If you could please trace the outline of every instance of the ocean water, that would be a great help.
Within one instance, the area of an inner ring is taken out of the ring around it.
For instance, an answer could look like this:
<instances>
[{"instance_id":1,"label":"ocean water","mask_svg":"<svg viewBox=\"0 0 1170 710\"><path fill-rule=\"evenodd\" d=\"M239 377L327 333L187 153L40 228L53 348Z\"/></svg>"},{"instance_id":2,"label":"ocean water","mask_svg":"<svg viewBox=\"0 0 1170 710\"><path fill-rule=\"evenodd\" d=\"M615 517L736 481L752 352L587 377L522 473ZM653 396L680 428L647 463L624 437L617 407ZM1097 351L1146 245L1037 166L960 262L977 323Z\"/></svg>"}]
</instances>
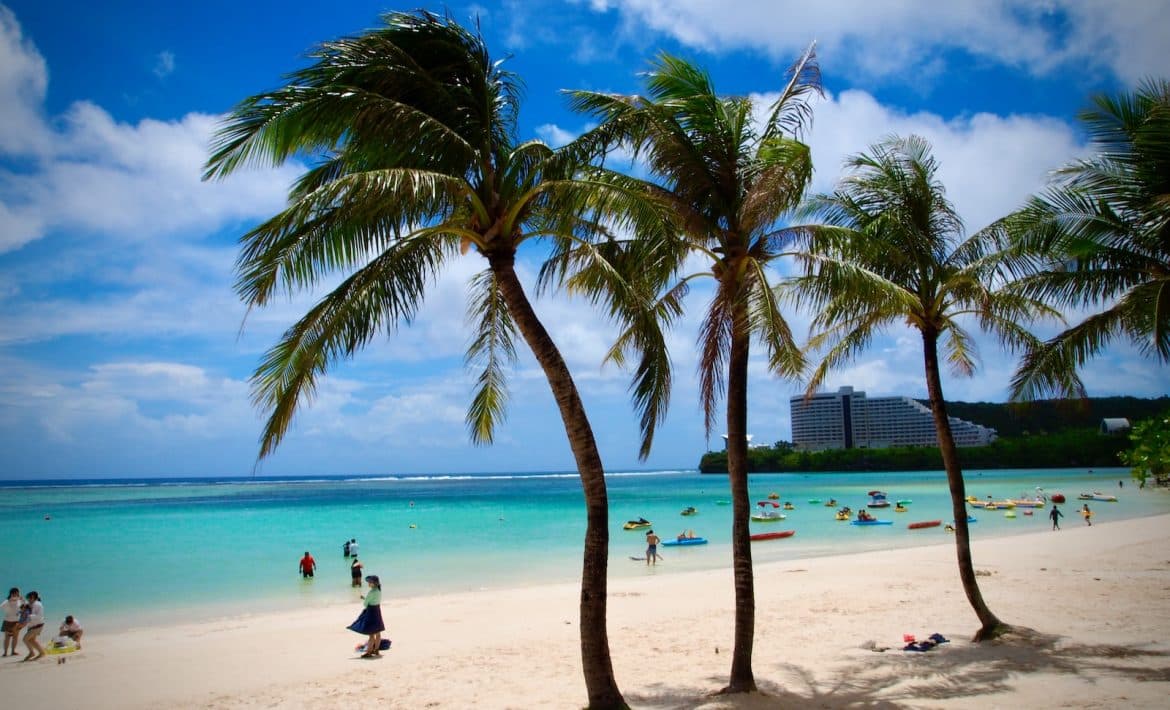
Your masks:
<instances>
[{"instance_id":1,"label":"ocean water","mask_svg":"<svg viewBox=\"0 0 1170 710\"><path fill-rule=\"evenodd\" d=\"M184 480L0 482L0 586L40 591L50 621L73 613L92 630L356 601L341 544L356 537L366 573L380 574L386 594L397 597L579 580L584 522L583 496L576 473L361 478ZM753 544L753 558L759 562L951 542L942 528L908 530L907 522L952 518L944 472L930 472L823 474L754 474L749 478L753 501L764 500L771 491L797 506L782 523L752 523L753 532L795 529L795 537ZM686 471L616 472L607 475L611 515L610 577L662 574L730 566L731 511L726 477ZM1125 470L1063 470L967 471L967 494L999 499L1033 493L1039 488L1068 495L1063 526L1080 526L1078 492L1096 490L1119 495L1118 503L1090 503L1098 522L1170 512L1170 493L1138 489ZM877 518L894 520L895 525L861 528L833 520L833 509L808 501L834 499L857 510L867 502L867 490L887 490L890 500L910 499L909 512L877 511ZM629 558L644 554L644 531L623 531L622 522L641 516L650 520L665 540L688 528L711 541L705 546L663 549L663 562L653 569ZM1004 517L1003 511L974 511L973 539L1048 529L1047 508L1027 517L1018 508L1015 520ZM319 562L315 579L301 580L297 564L305 549ZM696 517L679 516L687 505L699 508Z\"/></svg>"}]
</instances>

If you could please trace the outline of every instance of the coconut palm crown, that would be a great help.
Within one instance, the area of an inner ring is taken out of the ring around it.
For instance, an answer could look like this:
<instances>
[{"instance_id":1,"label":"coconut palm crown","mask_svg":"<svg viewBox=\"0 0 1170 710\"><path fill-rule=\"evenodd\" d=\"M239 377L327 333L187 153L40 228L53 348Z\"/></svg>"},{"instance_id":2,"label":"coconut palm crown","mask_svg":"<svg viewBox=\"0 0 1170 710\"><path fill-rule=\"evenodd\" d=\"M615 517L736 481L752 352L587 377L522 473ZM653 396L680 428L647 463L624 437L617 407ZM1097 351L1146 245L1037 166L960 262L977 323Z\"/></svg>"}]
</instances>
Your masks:
<instances>
[{"instance_id":1,"label":"coconut palm crown","mask_svg":"<svg viewBox=\"0 0 1170 710\"><path fill-rule=\"evenodd\" d=\"M537 141L515 142L521 88L518 79L491 59L481 36L446 18L422 11L384 15L382 26L359 35L325 43L310 55L311 64L288 75L285 86L245 99L228 115L215 137L204 177L220 179L243 167L307 159L312 165L290 189L288 207L242 236L236 289L249 307L263 306L279 293L306 290L335 274L344 277L269 349L252 380L255 404L270 413L261 439L260 458L269 455L284 437L297 407L312 397L319 377L381 335L391 337L416 315L429 285L446 264L472 251L487 260L486 268L471 282L468 313L474 329L466 359L481 371L466 421L473 442L490 443L507 404L506 374L515 357L514 338L518 331L543 369L558 406L582 482L587 510L580 606L580 627L583 667L590 708L626 707L613 676L606 627L608 508L603 467L589 422L567 365L533 309L515 269L516 251L529 240L547 237L562 252L570 242L577 250L577 263L591 263L590 282L621 286L617 273L600 266L600 253L589 244L608 239L599 214L636 215L646 201L620 189L621 177L580 178L573 160ZM615 216L605 224L621 227L623 217Z\"/></svg>"},{"instance_id":2,"label":"coconut palm crown","mask_svg":"<svg viewBox=\"0 0 1170 710\"><path fill-rule=\"evenodd\" d=\"M831 370L850 361L870 345L874 336L888 327L905 323L921 335L926 386L952 498L960 576L968 599L982 624L976 639L998 634L1006 628L985 604L976 580L970 552L964 481L945 406L938 355L941 346L953 374L970 377L978 363L974 340L967 328L969 323L996 335L1010 349L1032 346L1036 340L1023 325L1040 316L1055 316L1054 311L1025 296L992 288L998 282L1002 244L985 233L963 239L963 225L936 176L938 166L927 142L915 136L907 138L891 137L846 160L846 173L833 193L810 198L802 210L820 225L794 228L804 241L803 272L785 285L787 295L818 309L811 324L808 348L825 352L809 379L808 393L816 391Z\"/></svg>"},{"instance_id":3,"label":"coconut palm crown","mask_svg":"<svg viewBox=\"0 0 1170 710\"><path fill-rule=\"evenodd\" d=\"M682 313L682 300L694 278L712 277L716 288L702 322L698 341L700 394L708 435L714 425L720 400L725 397L729 478L733 508L732 537L736 600L734 649L727 693L756 691L752 662L755 613L747 483L747 371L752 338L763 344L769 370L791 377L802 371L803 360L771 289L767 268L783 255L784 242L778 228L780 218L799 202L813 170L808 147L796 139L812 114L808 98L820 92L820 70L811 46L790 69L787 85L764 115L757 115L750 97L719 97L709 75L693 63L662 53L645 75L646 96L631 96L585 91L569 91L571 106L599 121L599 126L576 141L589 153L598 146L627 148L651 172L646 191L652 202L667 207L679 238L664 239L654 233L638 235L659 255L646 281L662 285L644 321L631 322L609 353L619 363L634 353L639 355L637 402L643 407L643 432L652 415L663 413L670 380L656 373L670 367L658 329L671 327ZM695 256L709 265L709 270L682 276L686 258ZM648 437L642 442L646 453L651 443Z\"/></svg>"},{"instance_id":4,"label":"coconut palm crown","mask_svg":"<svg viewBox=\"0 0 1170 710\"><path fill-rule=\"evenodd\" d=\"M997 226L1012 236L1022 256L1014 265L1023 275L1012 287L1062 308L1098 310L1029 351L1014 376L1011 393L1015 399L1035 399L1050 393L1065 396L1085 396L1084 388L1075 371L1118 339L1128 339L1146 356L1162 364L1170 363L1170 81L1146 80L1134 92L1113 97L1101 95L1080 116L1096 153L1056 171L1052 184Z\"/></svg>"}]
</instances>

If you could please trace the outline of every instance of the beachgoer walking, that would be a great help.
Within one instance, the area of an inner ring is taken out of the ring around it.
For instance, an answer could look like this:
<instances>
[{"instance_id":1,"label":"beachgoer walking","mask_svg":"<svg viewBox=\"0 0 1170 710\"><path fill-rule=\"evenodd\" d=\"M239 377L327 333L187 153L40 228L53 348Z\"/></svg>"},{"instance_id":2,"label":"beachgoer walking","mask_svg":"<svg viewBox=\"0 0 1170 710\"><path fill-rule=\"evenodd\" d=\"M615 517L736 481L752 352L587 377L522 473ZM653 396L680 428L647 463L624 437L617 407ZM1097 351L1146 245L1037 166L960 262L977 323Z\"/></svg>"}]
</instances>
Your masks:
<instances>
[{"instance_id":1,"label":"beachgoer walking","mask_svg":"<svg viewBox=\"0 0 1170 710\"><path fill-rule=\"evenodd\" d=\"M1049 515L1052 521L1052 530L1060 530L1059 522L1059 518L1063 516L1063 514L1055 504L1053 507Z\"/></svg>"},{"instance_id":2,"label":"beachgoer walking","mask_svg":"<svg viewBox=\"0 0 1170 710\"><path fill-rule=\"evenodd\" d=\"M84 629L72 615L67 615L64 621L60 626L58 636L61 639L70 639L75 643L78 650L81 650L81 639L84 633Z\"/></svg>"},{"instance_id":3,"label":"beachgoer walking","mask_svg":"<svg viewBox=\"0 0 1170 710\"><path fill-rule=\"evenodd\" d=\"M660 541L660 539L652 529L647 532L646 537L647 546L646 555L647 565L654 564L658 561L657 547Z\"/></svg>"},{"instance_id":4,"label":"beachgoer walking","mask_svg":"<svg viewBox=\"0 0 1170 710\"><path fill-rule=\"evenodd\" d=\"M21 610L24 605L24 600L18 588L10 588L9 596L0 604L0 610L3 614L3 656L17 655L17 646L19 634L22 625L20 620Z\"/></svg>"},{"instance_id":5,"label":"beachgoer walking","mask_svg":"<svg viewBox=\"0 0 1170 710\"><path fill-rule=\"evenodd\" d=\"M1091 526L1092 525L1091 521L1092 513L1089 507L1086 502L1082 508L1081 513L1087 526Z\"/></svg>"},{"instance_id":6,"label":"beachgoer walking","mask_svg":"<svg viewBox=\"0 0 1170 710\"><path fill-rule=\"evenodd\" d=\"M313 578L316 566L315 560L311 555L309 551L306 550L303 557L300 559L299 568L303 578Z\"/></svg>"},{"instance_id":7,"label":"beachgoer walking","mask_svg":"<svg viewBox=\"0 0 1170 710\"><path fill-rule=\"evenodd\" d=\"M343 544L343 556L348 559L351 555L350 546L350 540L346 540Z\"/></svg>"},{"instance_id":8,"label":"beachgoer walking","mask_svg":"<svg viewBox=\"0 0 1170 710\"><path fill-rule=\"evenodd\" d=\"M380 607L381 593L381 587L379 577L375 575L364 577L370 588L363 597L364 603L363 611L352 624L347 627L351 630L368 636L365 651L361 657L365 658L380 657L381 633L385 627Z\"/></svg>"},{"instance_id":9,"label":"beachgoer walking","mask_svg":"<svg viewBox=\"0 0 1170 710\"><path fill-rule=\"evenodd\" d=\"M38 660L45 655L45 650L37 639L44 626L44 610L38 592L30 591L27 596L28 616L24 642L29 651L23 661Z\"/></svg>"},{"instance_id":10,"label":"beachgoer walking","mask_svg":"<svg viewBox=\"0 0 1170 710\"><path fill-rule=\"evenodd\" d=\"M349 552L352 557L357 557L358 555L359 546L355 538L350 540Z\"/></svg>"},{"instance_id":11,"label":"beachgoer walking","mask_svg":"<svg viewBox=\"0 0 1170 710\"><path fill-rule=\"evenodd\" d=\"M354 557L352 561L350 570L351 572L351 586L356 587L361 587L362 572L363 566L360 562L357 557Z\"/></svg>"}]
</instances>

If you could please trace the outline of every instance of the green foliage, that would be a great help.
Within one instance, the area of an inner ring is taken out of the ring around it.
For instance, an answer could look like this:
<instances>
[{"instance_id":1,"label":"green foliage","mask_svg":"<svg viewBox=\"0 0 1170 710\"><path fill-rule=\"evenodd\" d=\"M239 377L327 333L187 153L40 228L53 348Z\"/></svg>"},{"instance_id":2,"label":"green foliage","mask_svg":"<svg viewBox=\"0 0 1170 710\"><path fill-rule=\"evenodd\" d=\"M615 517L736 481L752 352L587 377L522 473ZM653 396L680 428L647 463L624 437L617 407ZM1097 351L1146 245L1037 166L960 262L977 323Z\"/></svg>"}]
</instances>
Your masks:
<instances>
[{"instance_id":1,"label":"green foliage","mask_svg":"<svg viewBox=\"0 0 1170 710\"><path fill-rule=\"evenodd\" d=\"M1058 170L1052 186L1029 201L1025 207L989 228L1010 234L1016 248L1008 262L1019 277L1011 286L1016 292L1042 300L1059 308L1100 310L1043 343L1029 349L1011 383L1013 399L1033 399L1050 392L1068 396L1084 393L1075 371L1104 350L1113 340L1129 340L1151 359L1161 363L1170 363L1170 199L1170 81L1146 80L1133 93L1096 97L1091 108L1080 114L1096 153Z\"/></svg>"},{"instance_id":2,"label":"green foliage","mask_svg":"<svg viewBox=\"0 0 1170 710\"><path fill-rule=\"evenodd\" d=\"M1151 475L1160 484L1170 483L1170 409L1158 416L1141 422L1135 425L1129 437L1133 444L1133 449L1119 453L1122 462L1132 467L1132 476L1144 483Z\"/></svg>"},{"instance_id":3,"label":"green foliage","mask_svg":"<svg viewBox=\"0 0 1170 710\"><path fill-rule=\"evenodd\" d=\"M1123 437L1098 435L1096 429L1068 429L1057 433L1040 436L1012 437L1000 438L988 446L959 448L958 453L962 467L968 471L975 469L1091 467L1113 467L1130 442ZM915 470L940 470L944 467L938 447L895 447L884 449L842 449L813 452L799 452L773 448L754 448L749 450L748 470L753 473L770 472L910 471ZM709 452L702 457L699 467L702 473L721 473L727 471L726 452ZM1170 425L1161 441L1163 447L1170 447ZM1163 456L1170 455L1170 448L1162 448ZM1166 466L1170 458L1163 458L1162 465Z\"/></svg>"},{"instance_id":4,"label":"green foliage","mask_svg":"<svg viewBox=\"0 0 1170 710\"><path fill-rule=\"evenodd\" d=\"M1023 403L947 402L948 415L995 429L1000 438L1059 432L1071 428L1085 428L1098 427L1102 418L1126 418L1133 422L1154 416L1170 408L1170 396L1149 399L1133 397L1108 397L1065 400L1061 399L1039 400Z\"/></svg>"}]
</instances>

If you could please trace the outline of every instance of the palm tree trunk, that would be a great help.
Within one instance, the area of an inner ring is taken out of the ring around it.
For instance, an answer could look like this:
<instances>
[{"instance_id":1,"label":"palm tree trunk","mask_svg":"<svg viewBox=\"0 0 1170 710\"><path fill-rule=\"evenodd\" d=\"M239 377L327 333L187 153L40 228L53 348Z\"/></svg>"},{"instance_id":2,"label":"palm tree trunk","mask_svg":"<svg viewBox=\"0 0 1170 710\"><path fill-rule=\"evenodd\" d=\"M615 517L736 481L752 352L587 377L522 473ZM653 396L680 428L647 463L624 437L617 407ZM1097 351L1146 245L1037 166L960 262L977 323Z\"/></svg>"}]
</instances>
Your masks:
<instances>
[{"instance_id":1,"label":"palm tree trunk","mask_svg":"<svg viewBox=\"0 0 1170 710\"><path fill-rule=\"evenodd\" d=\"M750 536L750 505L747 476L747 386L750 339L745 306L736 305L730 347L727 392L727 454L729 483L733 506L732 544L735 596L735 614L734 645L729 685L721 692L728 693L753 692L757 690L752 665L755 614L754 591L754 577Z\"/></svg>"},{"instance_id":2,"label":"palm tree trunk","mask_svg":"<svg viewBox=\"0 0 1170 710\"><path fill-rule=\"evenodd\" d=\"M1007 628L986 605L978 585L971 554L965 484L943 396L937 352L937 333L922 333L926 381L939 447L947 476L952 502L955 530L956 551L961 582L966 595L982 626L972 640L979 641L1002 634Z\"/></svg>"},{"instance_id":3,"label":"palm tree trunk","mask_svg":"<svg viewBox=\"0 0 1170 710\"><path fill-rule=\"evenodd\" d=\"M514 270L514 253L488 254L489 263L511 316L543 370L556 400L576 463L583 489L587 512L579 617L582 662L590 709L605 710L628 707L618 687L614 676L607 634L607 572L609 533L607 493L603 466L587 416L571 375L555 344L536 315Z\"/></svg>"}]
</instances>

